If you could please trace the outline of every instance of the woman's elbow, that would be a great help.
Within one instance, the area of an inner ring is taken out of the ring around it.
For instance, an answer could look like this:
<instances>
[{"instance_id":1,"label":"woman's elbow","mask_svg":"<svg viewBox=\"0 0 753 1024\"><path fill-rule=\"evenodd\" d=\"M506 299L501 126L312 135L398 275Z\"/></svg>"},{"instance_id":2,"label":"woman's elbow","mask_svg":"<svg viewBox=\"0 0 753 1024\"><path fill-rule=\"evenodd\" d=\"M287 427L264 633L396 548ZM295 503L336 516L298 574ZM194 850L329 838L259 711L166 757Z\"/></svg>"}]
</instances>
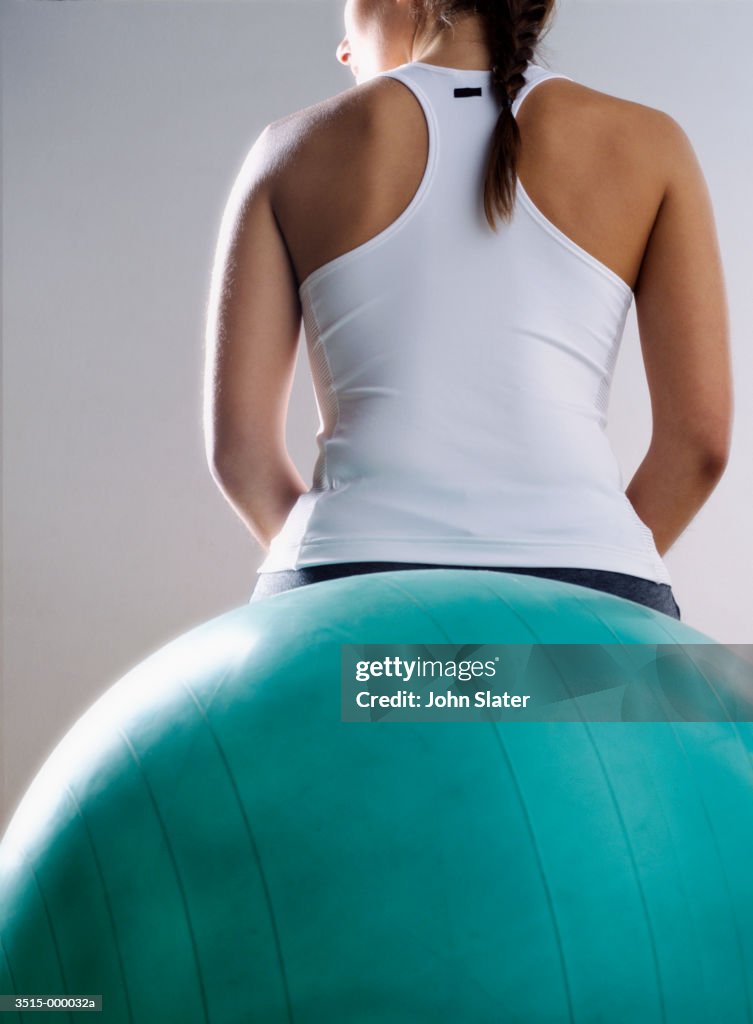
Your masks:
<instances>
[{"instance_id":1,"label":"woman's elbow","mask_svg":"<svg viewBox=\"0 0 753 1024\"><path fill-rule=\"evenodd\" d=\"M257 443L246 442L239 444L221 444L207 445L206 452L207 462L212 476L217 482L230 486L239 486L246 487L250 482L266 478L282 460L279 452Z\"/></svg>"},{"instance_id":2,"label":"woman's elbow","mask_svg":"<svg viewBox=\"0 0 753 1024\"><path fill-rule=\"evenodd\" d=\"M711 478L717 480L723 476L728 466L730 455L730 446L718 446L709 448L704 454L702 464L705 474Z\"/></svg>"},{"instance_id":3,"label":"woman's elbow","mask_svg":"<svg viewBox=\"0 0 753 1024\"><path fill-rule=\"evenodd\" d=\"M244 467L247 474L248 466L246 460L236 452L231 452L217 448L208 449L206 453L207 462L212 478L219 484L226 484L244 475Z\"/></svg>"},{"instance_id":4,"label":"woman's elbow","mask_svg":"<svg viewBox=\"0 0 753 1024\"><path fill-rule=\"evenodd\" d=\"M729 462L731 451L731 423L730 426L700 437L695 438L694 443L697 462L701 475L714 480L720 479L726 470Z\"/></svg>"},{"instance_id":5,"label":"woman's elbow","mask_svg":"<svg viewBox=\"0 0 753 1024\"><path fill-rule=\"evenodd\" d=\"M709 428L703 436L705 442L702 448L704 468L709 475L718 479L724 474L730 459L732 445L734 414L733 403L731 397L726 404L724 412L705 418Z\"/></svg>"},{"instance_id":6,"label":"woman's elbow","mask_svg":"<svg viewBox=\"0 0 753 1024\"><path fill-rule=\"evenodd\" d=\"M665 420L663 427L655 424L651 442L651 449L658 456L674 464L682 463L700 476L717 480L724 474L730 459L732 439L732 416L705 417L699 412L691 423L687 422L680 426L676 421L669 426Z\"/></svg>"}]
</instances>

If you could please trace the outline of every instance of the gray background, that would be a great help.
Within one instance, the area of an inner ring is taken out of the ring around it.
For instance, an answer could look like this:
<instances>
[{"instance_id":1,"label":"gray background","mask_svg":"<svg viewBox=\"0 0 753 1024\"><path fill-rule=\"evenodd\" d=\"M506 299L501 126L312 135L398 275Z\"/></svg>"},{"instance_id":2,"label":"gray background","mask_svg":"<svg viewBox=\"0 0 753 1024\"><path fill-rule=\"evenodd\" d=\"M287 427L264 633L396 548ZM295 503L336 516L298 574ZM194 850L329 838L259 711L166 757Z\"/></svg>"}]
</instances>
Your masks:
<instances>
[{"instance_id":1,"label":"gray background","mask_svg":"<svg viewBox=\"0 0 753 1024\"><path fill-rule=\"evenodd\" d=\"M342 35L342 2L115 2L12 0L3 4L3 616L4 638L0 828L52 748L98 695L147 655L195 625L248 601L263 553L219 492L206 466L201 425L205 312L211 264L222 209L244 155L266 123L353 85L333 55ZM714 203L728 283L736 383L736 419L731 464L712 498L666 558L685 622L728 644L751 643L749 588L753 557L749 520L753 482L753 416L747 398L753 391L750 182L753 178L753 139L749 130L753 88L748 67L753 7L740 3L562 1L542 55L547 63L592 87L666 110L684 126L702 162ZM632 309L616 372L609 432L627 483L646 450L650 432L649 403ZM288 429L290 451L305 479L311 480L318 423L305 350L301 345Z\"/></svg>"}]
</instances>

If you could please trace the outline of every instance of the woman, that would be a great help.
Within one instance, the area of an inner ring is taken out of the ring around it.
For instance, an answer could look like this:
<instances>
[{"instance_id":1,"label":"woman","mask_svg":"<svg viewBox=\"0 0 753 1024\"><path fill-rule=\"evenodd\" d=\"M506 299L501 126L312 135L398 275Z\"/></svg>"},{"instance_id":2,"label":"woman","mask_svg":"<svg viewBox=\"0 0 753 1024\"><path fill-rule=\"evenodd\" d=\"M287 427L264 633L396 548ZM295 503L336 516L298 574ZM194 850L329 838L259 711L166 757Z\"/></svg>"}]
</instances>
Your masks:
<instances>
[{"instance_id":1,"label":"woman","mask_svg":"<svg viewBox=\"0 0 753 1024\"><path fill-rule=\"evenodd\" d=\"M338 58L356 76L356 88L267 126L253 147L233 188L223 221L212 283L208 327L205 425L209 465L225 496L267 552L251 600L340 575L400 568L461 567L535 574L606 591L680 618L663 556L711 494L727 464L732 420L732 391L725 287L711 203L695 154L680 125L662 111L604 94L544 68L534 58L554 3L515 0L348 0ZM650 448L626 490L605 430L610 383L627 313L634 299L654 419ZM308 488L286 452L284 425L302 317L321 422L312 488Z\"/></svg>"}]
</instances>

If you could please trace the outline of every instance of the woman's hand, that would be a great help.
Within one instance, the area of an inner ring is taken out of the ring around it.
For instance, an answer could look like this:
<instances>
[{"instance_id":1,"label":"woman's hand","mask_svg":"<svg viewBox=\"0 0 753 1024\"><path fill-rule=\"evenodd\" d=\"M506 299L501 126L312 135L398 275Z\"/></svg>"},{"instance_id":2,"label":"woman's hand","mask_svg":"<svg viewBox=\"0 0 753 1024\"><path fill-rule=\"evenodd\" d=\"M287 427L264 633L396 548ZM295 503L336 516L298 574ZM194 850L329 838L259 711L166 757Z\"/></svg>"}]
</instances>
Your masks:
<instances>
[{"instance_id":1,"label":"woman's hand","mask_svg":"<svg viewBox=\"0 0 753 1024\"><path fill-rule=\"evenodd\" d=\"M280 531L299 496L309 490L286 452L282 459L272 462L234 462L230 460L212 466L212 475L231 506L264 550L268 550L271 541Z\"/></svg>"},{"instance_id":2,"label":"woman's hand","mask_svg":"<svg viewBox=\"0 0 753 1024\"><path fill-rule=\"evenodd\" d=\"M652 446L634 475L625 493L640 519L651 529L659 556L663 556L683 532L712 493L724 472L725 461L706 460L693 446L680 445L663 447Z\"/></svg>"}]
</instances>

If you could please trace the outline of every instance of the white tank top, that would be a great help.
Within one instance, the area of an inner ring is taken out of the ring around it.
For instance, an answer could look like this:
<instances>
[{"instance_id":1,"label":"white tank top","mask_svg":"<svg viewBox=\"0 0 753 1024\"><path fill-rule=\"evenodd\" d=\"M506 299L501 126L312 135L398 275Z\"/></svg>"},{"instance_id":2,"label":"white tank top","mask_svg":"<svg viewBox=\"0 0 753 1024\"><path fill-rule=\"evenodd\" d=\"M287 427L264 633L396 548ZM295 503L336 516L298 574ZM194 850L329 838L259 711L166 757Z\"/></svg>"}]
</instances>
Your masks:
<instances>
[{"instance_id":1,"label":"white tank top","mask_svg":"<svg viewBox=\"0 0 753 1024\"><path fill-rule=\"evenodd\" d=\"M428 162L419 188L400 216L378 235L311 272L299 287L303 321L320 422L312 487L298 499L257 572L352 561L391 561L503 567L568 567L610 570L671 584L670 576L649 531L624 494L622 475L605 430L611 378L633 294L626 282L547 220L518 182L513 218L491 231L483 211L483 180L488 147L498 114L488 71L454 69L413 62L379 73L401 80L421 102L429 130ZM538 82L566 77L530 62L512 114Z\"/></svg>"}]
</instances>

